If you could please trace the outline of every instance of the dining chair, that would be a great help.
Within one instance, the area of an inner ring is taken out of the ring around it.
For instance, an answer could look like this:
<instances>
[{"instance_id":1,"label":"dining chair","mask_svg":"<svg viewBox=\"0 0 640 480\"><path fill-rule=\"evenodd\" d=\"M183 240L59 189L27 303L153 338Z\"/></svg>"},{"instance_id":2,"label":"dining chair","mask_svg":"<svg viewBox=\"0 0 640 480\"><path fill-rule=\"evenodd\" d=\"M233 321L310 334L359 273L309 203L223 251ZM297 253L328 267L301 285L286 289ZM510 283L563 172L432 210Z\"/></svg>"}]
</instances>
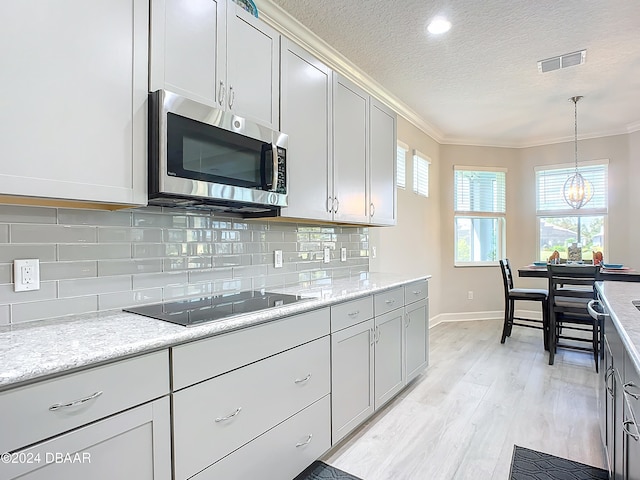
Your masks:
<instances>
[{"instance_id":1,"label":"dining chair","mask_svg":"<svg viewBox=\"0 0 640 480\"><path fill-rule=\"evenodd\" d=\"M595 287L600 267L596 265L548 265L549 287L549 317L550 321L549 340L549 364L553 365L557 348L565 348L593 352L595 363L596 373L599 369L599 349L601 328L599 319L592 318L587 309L587 303L596 297ZM589 332L587 336L578 332ZM590 346L581 346L587 342Z\"/></svg>"},{"instance_id":2,"label":"dining chair","mask_svg":"<svg viewBox=\"0 0 640 480\"><path fill-rule=\"evenodd\" d=\"M548 314L548 291L545 289L523 288L514 288L513 273L510 263L508 259L500 260L504 289L505 307L503 328L502 332L501 343L505 343L506 338L510 336L514 325L531 328L542 329L544 346L545 350L548 350L549 327ZM542 320L517 317L514 316L515 312L515 301L532 301L541 302L542 310Z\"/></svg>"}]
</instances>

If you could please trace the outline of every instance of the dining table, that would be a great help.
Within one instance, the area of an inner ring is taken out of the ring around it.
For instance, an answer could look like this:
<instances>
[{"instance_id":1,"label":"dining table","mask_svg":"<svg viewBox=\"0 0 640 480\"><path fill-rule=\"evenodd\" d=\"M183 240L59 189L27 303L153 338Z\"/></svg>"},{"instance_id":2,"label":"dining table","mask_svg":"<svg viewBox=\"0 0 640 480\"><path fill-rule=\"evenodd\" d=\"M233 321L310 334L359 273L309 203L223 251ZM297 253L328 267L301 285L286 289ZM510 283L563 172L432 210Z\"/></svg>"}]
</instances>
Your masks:
<instances>
[{"instance_id":1,"label":"dining table","mask_svg":"<svg viewBox=\"0 0 640 480\"><path fill-rule=\"evenodd\" d=\"M615 281L636 282L640 282L640 272L634 269L625 267L619 268L603 268L598 272L598 281ZM518 273L519 277L530 278L547 278L548 274L547 265L539 266L531 264L518 269Z\"/></svg>"}]
</instances>

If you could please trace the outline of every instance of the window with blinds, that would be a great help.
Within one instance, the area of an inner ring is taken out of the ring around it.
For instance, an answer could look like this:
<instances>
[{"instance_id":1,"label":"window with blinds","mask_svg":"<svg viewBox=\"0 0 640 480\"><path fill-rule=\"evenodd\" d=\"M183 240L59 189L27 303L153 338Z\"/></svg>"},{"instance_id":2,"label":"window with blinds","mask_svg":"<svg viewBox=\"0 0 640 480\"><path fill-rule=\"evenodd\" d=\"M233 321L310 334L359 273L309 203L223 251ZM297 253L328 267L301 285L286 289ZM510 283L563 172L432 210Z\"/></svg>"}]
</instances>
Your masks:
<instances>
[{"instance_id":1,"label":"window with blinds","mask_svg":"<svg viewBox=\"0 0 640 480\"><path fill-rule=\"evenodd\" d=\"M406 188L406 157L409 150L409 147L405 144L401 142L397 142L397 150L396 173L396 186L399 188Z\"/></svg>"},{"instance_id":2,"label":"window with blinds","mask_svg":"<svg viewBox=\"0 0 640 480\"><path fill-rule=\"evenodd\" d=\"M454 265L459 266L476 266L493 265L506 254L505 228L506 224L506 169L454 166L454 207L455 251Z\"/></svg>"},{"instance_id":3,"label":"window with blinds","mask_svg":"<svg viewBox=\"0 0 640 480\"><path fill-rule=\"evenodd\" d=\"M414 149L413 162L413 168L414 172L413 183L413 189L414 193L427 197L429 196L429 169L430 161L427 156Z\"/></svg>"},{"instance_id":4,"label":"window with blinds","mask_svg":"<svg viewBox=\"0 0 640 480\"><path fill-rule=\"evenodd\" d=\"M607 235L608 189L608 160L602 161L581 163L578 169L580 174L592 184L593 194L592 199L579 209L574 209L564 201L563 186L567 179L575 173L575 165L568 164L549 167L539 167L535 168L536 188L536 205L538 229L538 260L545 261L557 250L562 261L579 260L589 262L593 260L593 252L602 252L606 262L608 256L606 239Z\"/></svg>"}]
</instances>

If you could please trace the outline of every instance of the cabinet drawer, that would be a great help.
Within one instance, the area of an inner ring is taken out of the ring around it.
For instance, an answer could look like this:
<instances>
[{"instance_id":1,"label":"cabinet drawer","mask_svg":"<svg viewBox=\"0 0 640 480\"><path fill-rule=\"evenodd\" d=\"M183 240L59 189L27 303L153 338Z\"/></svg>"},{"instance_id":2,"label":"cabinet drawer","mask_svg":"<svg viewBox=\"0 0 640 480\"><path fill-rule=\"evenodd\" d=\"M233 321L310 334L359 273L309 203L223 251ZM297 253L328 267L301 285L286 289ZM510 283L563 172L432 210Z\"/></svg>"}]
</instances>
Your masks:
<instances>
[{"instance_id":1,"label":"cabinet drawer","mask_svg":"<svg viewBox=\"0 0 640 480\"><path fill-rule=\"evenodd\" d=\"M293 478L330 448L330 396L328 395L221 460L191 479L194 480L247 479L278 480Z\"/></svg>"},{"instance_id":2,"label":"cabinet drawer","mask_svg":"<svg viewBox=\"0 0 640 480\"><path fill-rule=\"evenodd\" d=\"M358 299L338 304L331 307L331 333L348 327L369 319L373 317L373 299L371 295L363 298Z\"/></svg>"},{"instance_id":3,"label":"cabinet drawer","mask_svg":"<svg viewBox=\"0 0 640 480\"><path fill-rule=\"evenodd\" d=\"M627 394L624 396L626 397L632 412L636 420L640 423L640 397L640 376L637 371L626 350L624 351L624 390Z\"/></svg>"},{"instance_id":4,"label":"cabinet drawer","mask_svg":"<svg viewBox=\"0 0 640 480\"><path fill-rule=\"evenodd\" d=\"M400 308L404 305L404 290L402 286L388 291L374 295L374 311L376 316L386 313L395 309Z\"/></svg>"},{"instance_id":5,"label":"cabinet drawer","mask_svg":"<svg viewBox=\"0 0 640 480\"><path fill-rule=\"evenodd\" d=\"M0 434L0 452L11 451L148 401L169 394L169 372L168 350L158 352L102 366L0 393L0 412L4 412Z\"/></svg>"},{"instance_id":6,"label":"cabinet drawer","mask_svg":"<svg viewBox=\"0 0 640 480\"><path fill-rule=\"evenodd\" d=\"M183 390L173 394L174 453L176 480L182 480L188 478L329 393L330 389L330 342L327 336Z\"/></svg>"},{"instance_id":7,"label":"cabinet drawer","mask_svg":"<svg viewBox=\"0 0 640 480\"><path fill-rule=\"evenodd\" d=\"M174 391L227 372L329 334L330 330L330 319L329 308L324 308L213 337L172 348L172 367Z\"/></svg>"},{"instance_id":8,"label":"cabinet drawer","mask_svg":"<svg viewBox=\"0 0 640 480\"><path fill-rule=\"evenodd\" d=\"M428 297L428 282L425 280L414 282L404 286L405 299L405 303L408 304L424 299Z\"/></svg>"}]
</instances>

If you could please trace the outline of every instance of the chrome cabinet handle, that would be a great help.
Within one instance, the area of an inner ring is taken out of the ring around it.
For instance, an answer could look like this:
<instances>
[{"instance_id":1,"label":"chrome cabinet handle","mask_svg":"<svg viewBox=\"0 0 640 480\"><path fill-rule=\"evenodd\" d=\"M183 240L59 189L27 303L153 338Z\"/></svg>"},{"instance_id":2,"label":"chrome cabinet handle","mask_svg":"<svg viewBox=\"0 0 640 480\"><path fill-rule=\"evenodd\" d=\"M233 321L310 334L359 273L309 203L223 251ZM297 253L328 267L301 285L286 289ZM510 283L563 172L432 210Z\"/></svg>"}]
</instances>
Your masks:
<instances>
[{"instance_id":1,"label":"chrome cabinet handle","mask_svg":"<svg viewBox=\"0 0 640 480\"><path fill-rule=\"evenodd\" d=\"M312 434L309 434L306 441L302 442L296 443L296 448L298 448L307 445L311 442L312 438Z\"/></svg>"},{"instance_id":2,"label":"chrome cabinet handle","mask_svg":"<svg viewBox=\"0 0 640 480\"><path fill-rule=\"evenodd\" d=\"M640 434L636 433L636 434L631 433L631 432L628 428L629 425L634 425L637 433L638 431L638 427L633 420L628 420L623 423L623 429L626 434L631 437L636 441L640 441Z\"/></svg>"},{"instance_id":3,"label":"chrome cabinet handle","mask_svg":"<svg viewBox=\"0 0 640 480\"><path fill-rule=\"evenodd\" d=\"M91 400L95 399L103 394L103 391L98 391L88 396L81 399L62 404L58 403L51 405L49 408L50 411L55 411L61 409L75 407L85 403Z\"/></svg>"},{"instance_id":4,"label":"chrome cabinet handle","mask_svg":"<svg viewBox=\"0 0 640 480\"><path fill-rule=\"evenodd\" d=\"M612 377L614 373L614 370L612 366L609 366L605 374L605 385L607 392L610 396L612 399L614 396L613 388L609 386L609 381Z\"/></svg>"},{"instance_id":5,"label":"chrome cabinet handle","mask_svg":"<svg viewBox=\"0 0 640 480\"><path fill-rule=\"evenodd\" d=\"M630 391L629 390L630 387L634 387L637 388L637 386L632 382L628 382L623 385L623 387L624 393L628 394L628 395L637 400L640 399L640 394L638 393L634 393Z\"/></svg>"},{"instance_id":6,"label":"chrome cabinet handle","mask_svg":"<svg viewBox=\"0 0 640 480\"><path fill-rule=\"evenodd\" d=\"M369 331L370 345L373 346L376 340L375 339L375 332L373 328L370 328Z\"/></svg>"},{"instance_id":7,"label":"chrome cabinet handle","mask_svg":"<svg viewBox=\"0 0 640 480\"><path fill-rule=\"evenodd\" d=\"M375 339L375 343L378 343L380 339L380 331L379 326L376 326L375 329L374 335Z\"/></svg>"},{"instance_id":8,"label":"chrome cabinet handle","mask_svg":"<svg viewBox=\"0 0 640 480\"><path fill-rule=\"evenodd\" d=\"M338 213L340 203L338 198L336 196L334 199L334 213Z\"/></svg>"},{"instance_id":9,"label":"chrome cabinet handle","mask_svg":"<svg viewBox=\"0 0 640 480\"><path fill-rule=\"evenodd\" d=\"M300 379L297 379L293 382L297 384L298 384L306 382L312 377L311 373L310 373L304 378Z\"/></svg>"},{"instance_id":10,"label":"chrome cabinet handle","mask_svg":"<svg viewBox=\"0 0 640 480\"><path fill-rule=\"evenodd\" d=\"M330 196L327 198L326 209L328 213L332 213L333 211L333 197Z\"/></svg>"},{"instance_id":11,"label":"chrome cabinet handle","mask_svg":"<svg viewBox=\"0 0 640 480\"><path fill-rule=\"evenodd\" d=\"M599 312L595 310L594 306L596 305L600 305L600 301L593 299L588 302L587 307L588 312L591 317L595 320L599 320L604 319L604 318L609 316L608 314Z\"/></svg>"},{"instance_id":12,"label":"chrome cabinet handle","mask_svg":"<svg viewBox=\"0 0 640 480\"><path fill-rule=\"evenodd\" d=\"M227 416L223 417L217 417L215 420L216 423L224 421L231 419L236 416L241 412L242 407L238 407L233 413Z\"/></svg>"},{"instance_id":13,"label":"chrome cabinet handle","mask_svg":"<svg viewBox=\"0 0 640 480\"><path fill-rule=\"evenodd\" d=\"M388 299L390 300L386 300L385 303L389 305L393 304L395 303L395 299Z\"/></svg>"},{"instance_id":14,"label":"chrome cabinet handle","mask_svg":"<svg viewBox=\"0 0 640 480\"><path fill-rule=\"evenodd\" d=\"M220 81L219 84L219 90L218 97L218 101L221 106L224 104L225 96L225 86L223 81Z\"/></svg>"},{"instance_id":15,"label":"chrome cabinet handle","mask_svg":"<svg viewBox=\"0 0 640 480\"><path fill-rule=\"evenodd\" d=\"M370 215L372 218L375 214L375 205L372 203L370 203Z\"/></svg>"},{"instance_id":16,"label":"chrome cabinet handle","mask_svg":"<svg viewBox=\"0 0 640 480\"><path fill-rule=\"evenodd\" d=\"M347 315L353 317L359 315L360 311L358 310L356 310L356 311L348 313Z\"/></svg>"},{"instance_id":17,"label":"chrome cabinet handle","mask_svg":"<svg viewBox=\"0 0 640 480\"><path fill-rule=\"evenodd\" d=\"M409 327L411 318L410 317L408 314L405 314L405 327Z\"/></svg>"},{"instance_id":18,"label":"chrome cabinet handle","mask_svg":"<svg viewBox=\"0 0 640 480\"><path fill-rule=\"evenodd\" d=\"M234 89L232 85L230 85L229 88L229 97L228 104L230 109L234 108L233 107L235 97L235 93Z\"/></svg>"},{"instance_id":19,"label":"chrome cabinet handle","mask_svg":"<svg viewBox=\"0 0 640 480\"><path fill-rule=\"evenodd\" d=\"M415 290L411 292L415 295L420 295L422 293L421 290Z\"/></svg>"}]
</instances>

